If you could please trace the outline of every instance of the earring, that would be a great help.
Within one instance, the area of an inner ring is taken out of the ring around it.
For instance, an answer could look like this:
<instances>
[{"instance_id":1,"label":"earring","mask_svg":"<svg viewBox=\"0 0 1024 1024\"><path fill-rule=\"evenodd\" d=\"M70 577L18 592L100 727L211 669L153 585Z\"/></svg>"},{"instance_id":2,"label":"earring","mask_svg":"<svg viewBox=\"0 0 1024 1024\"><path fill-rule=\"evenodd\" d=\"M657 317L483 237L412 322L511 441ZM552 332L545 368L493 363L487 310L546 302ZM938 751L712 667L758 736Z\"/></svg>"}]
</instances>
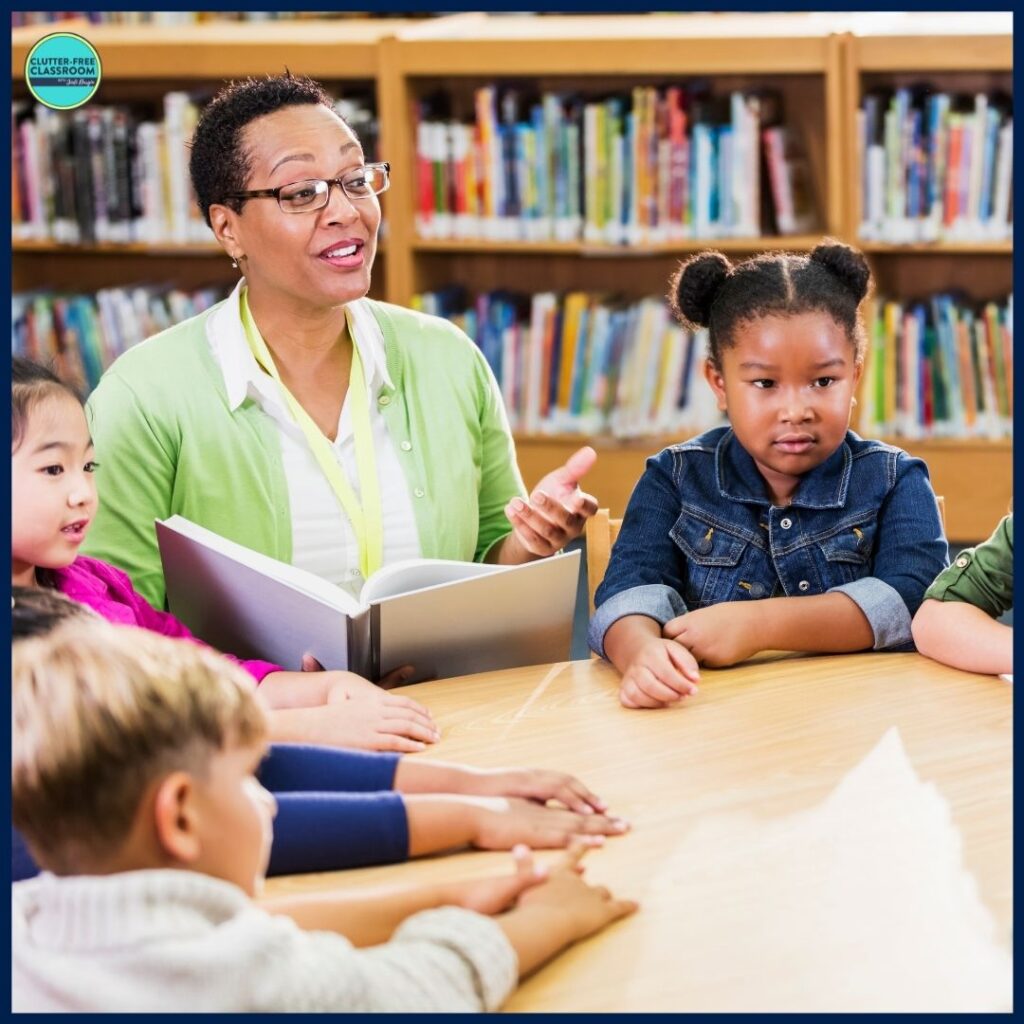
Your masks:
<instances>
[{"instance_id":1,"label":"earring","mask_svg":"<svg viewBox=\"0 0 1024 1024\"><path fill-rule=\"evenodd\" d=\"M237 269L239 265L236 257L231 257L231 264L232 268Z\"/></svg>"},{"instance_id":2,"label":"earring","mask_svg":"<svg viewBox=\"0 0 1024 1024\"><path fill-rule=\"evenodd\" d=\"M857 399L855 396L851 398L851 406L856 406L857 404Z\"/></svg>"}]
</instances>

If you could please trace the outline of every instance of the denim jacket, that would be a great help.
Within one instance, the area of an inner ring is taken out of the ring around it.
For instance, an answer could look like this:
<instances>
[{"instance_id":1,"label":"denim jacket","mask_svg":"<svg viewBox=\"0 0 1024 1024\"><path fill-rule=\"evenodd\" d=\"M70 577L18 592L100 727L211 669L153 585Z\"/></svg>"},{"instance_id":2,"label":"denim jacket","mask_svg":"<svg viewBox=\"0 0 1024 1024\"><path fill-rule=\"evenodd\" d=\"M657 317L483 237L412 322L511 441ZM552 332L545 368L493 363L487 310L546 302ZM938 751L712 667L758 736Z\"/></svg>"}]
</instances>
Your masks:
<instances>
[{"instance_id":1,"label":"denim jacket","mask_svg":"<svg viewBox=\"0 0 1024 1024\"><path fill-rule=\"evenodd\" d=\"M872 627L875 649L912 648L911 620L929 584L948 563L948 549L925 463L900 449L848 431L843 444L820 465L803 476L788 507L773 506L756 465L728 426L715 428L651 457L632 495L603 581L597 591L588 639L593 651L604 657L604 633L618 618L639 613L663 623L685 612L721 602L843 592L859 606Z\"/></svg>"}]
</instances>

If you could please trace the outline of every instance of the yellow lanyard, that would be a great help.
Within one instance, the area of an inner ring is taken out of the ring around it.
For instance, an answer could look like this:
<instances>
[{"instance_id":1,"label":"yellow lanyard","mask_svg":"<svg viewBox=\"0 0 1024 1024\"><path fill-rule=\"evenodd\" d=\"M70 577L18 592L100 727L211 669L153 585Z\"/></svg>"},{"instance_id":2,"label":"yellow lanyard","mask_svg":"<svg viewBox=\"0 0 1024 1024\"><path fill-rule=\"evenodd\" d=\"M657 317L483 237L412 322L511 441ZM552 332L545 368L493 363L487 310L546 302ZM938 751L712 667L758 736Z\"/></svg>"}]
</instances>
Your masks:
<instances>
[{"instance_id":1,"label":"yellow lanyard","mask_svg":"<svg viewBox=\"0 0 1024 1024\"><path fill-rule=\"evenodd\" d=\"M260 366L277 382L295 421L303 432L312 452L350 522L358 544L360 569L365 580L382 565L383 545L382 514L365 377L353 330L346 310L346 318L353 349L348 392L355 445L357 467L362 501L357 498L335 457L332 445L283 383L267 346L252 318L247 301L247 290L243 288L240 303L241 319L249 347Z\"/></svg>"}]
</instances>

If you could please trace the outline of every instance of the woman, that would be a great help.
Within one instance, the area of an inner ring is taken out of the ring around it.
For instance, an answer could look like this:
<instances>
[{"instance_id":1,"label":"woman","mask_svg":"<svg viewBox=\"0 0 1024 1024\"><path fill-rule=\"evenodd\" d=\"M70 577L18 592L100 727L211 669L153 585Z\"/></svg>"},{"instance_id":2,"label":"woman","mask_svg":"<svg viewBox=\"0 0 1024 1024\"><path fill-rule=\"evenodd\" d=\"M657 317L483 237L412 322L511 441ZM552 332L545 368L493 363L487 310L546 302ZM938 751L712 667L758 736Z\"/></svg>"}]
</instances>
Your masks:
<instances>
[{"instance_id":1,"label":"woman","mask_svg":"<svg viewBox=\"0 0 1024 1024\"><path fill-rule=\"evenodd\" d=\"M244 275L229 299L129 351L105 374L90 402L103 498L87 551L126 569L138 590L159 608L165 602L164 583L152 521L178 513L253 549L315 572L354 591L380 565L416 556L513 564L552 554L578 535L597 502L577 486L597 456L587 447L543 479L527 501L499 391L482 355L463 333L446 321L367 299L380 219L377 195L389 186L388 164L365 164L360 144L320 86L308 79L287 75L229 84L205 109L193 139L190 169L199 206L223 248Z\"/></svg>"}]
</instances>

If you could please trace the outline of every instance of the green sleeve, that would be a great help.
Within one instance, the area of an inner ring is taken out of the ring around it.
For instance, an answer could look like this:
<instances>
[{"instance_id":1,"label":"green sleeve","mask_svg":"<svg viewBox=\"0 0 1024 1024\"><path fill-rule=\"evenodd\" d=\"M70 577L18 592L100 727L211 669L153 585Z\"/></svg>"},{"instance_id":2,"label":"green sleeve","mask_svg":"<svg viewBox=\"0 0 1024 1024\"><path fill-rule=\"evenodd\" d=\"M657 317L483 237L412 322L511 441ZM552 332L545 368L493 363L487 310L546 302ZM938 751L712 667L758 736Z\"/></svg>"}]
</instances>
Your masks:
<instances>
[{"instance_id":1,"label":"green sleeve","mask_svg":"<svg viewBox=\"0 0 1024 1024\"><path fill-rule=\"evenodd\" d=\"M948 568L942 572L925 593L925 599L966 602L980 608L995 619L1013 607L1013 526L1011 514L1001 521L989 539L976 547L962 551Z\"/></svg>"},{"instance_id":2,"label":"green sleeve","mask_svg":"<svg viewBox=\"0 0 1024 1024\"><path fill-rule=\"evenodd\" d=\"M128 573L137 591L159 610L165 606L165 585L154 525L155 519L169 517L175 476L176 454L171 440L161 434L147 416L129 385L115 373L108 371L90 398L87 410L96 453L99 509L83 549L85 553L110 563Z\"/></svg>"},{"instance_id":3,"label":"green sleeve","mask_svg":"<svg viewBox=\"0 0 1024 1024\"><path fill-rule=\"evenodd\" d=\"M475 561L483 561L492 547L513 530L504 510L507 504L514 496L525 497L526 492L519 470L513 441L499 387L482 353L477 350L477 380L478 384L482 451L479 497L479 525Z\"/></svg>"}]
</instances>

